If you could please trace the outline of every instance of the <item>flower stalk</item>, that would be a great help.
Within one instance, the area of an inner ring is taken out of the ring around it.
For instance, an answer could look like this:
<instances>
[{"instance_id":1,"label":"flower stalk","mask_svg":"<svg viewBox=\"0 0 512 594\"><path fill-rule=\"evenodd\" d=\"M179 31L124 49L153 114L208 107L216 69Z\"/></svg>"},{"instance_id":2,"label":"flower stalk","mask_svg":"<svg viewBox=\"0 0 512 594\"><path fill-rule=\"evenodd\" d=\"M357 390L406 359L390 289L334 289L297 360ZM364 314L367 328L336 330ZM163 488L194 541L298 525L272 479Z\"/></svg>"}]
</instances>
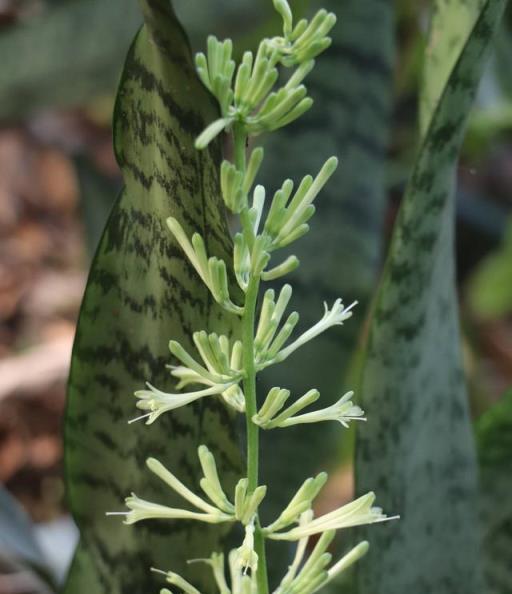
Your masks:
<instances>
[{"instance_id":1,"label":"flower stalk","mask_svg":"<svg viewBox=\"0 0 512 594\"><path fill-rule=\"evenodd\" d=\"M192 354L173 339L168 347L180 364L170 369L177 382L176 391L167 394L147 382L147 389L136 391L136 406L145 413L130 422L144 419L149 426L162 415L202 398L215 398L246 417L246 470L232 494L225 491L213 454L202 444L197 451L203 475L198 481L205 498L185 485L157 459L149 458L146 466L187 503L183 510L147 501L133 494L125 500L128 511L113 513L124 515L127 525L156 518L174 521L184 519L214 523L239 523L245 532L242 544L228 553L216 552L202 561L210 567L219 594L267 594L271 591L267 573L265 540L296 541L295 558L273 594L314 594L367 552L368 543L362 542L333 564L328 549L338 529L390 520L374 503L375 495L371 492L325 515L314 518L315 500L328 479L326 472L307 479L273 523L262 528L259 513L269 489L259 483L260 430L284 429L292 425L336 421L346 428L350 421L365 420L364 413L352 400L352 391L342 396L335 404L310 412L301 412L321 398L319 392L313 388L285 408L292 395L286 388L273 387L259 407L256 386L257 374L267 367L282 362L310 340L351 318L356 302L347 307L338 298L317 323L290 342L300 315L296 312L286 313L294 291L285 283L276 298L275 290L268 288L259 304L260 285L286 276L301 264L294 254L276 264L270 262L275 252L301 238L309 229L309 222L315 212L314 202L338 166L338 158L329 157L316 176L306 175L295 189L293 180L285 180L265 206L269 195L263 186L255 184L265 154L261 147L251 148L248 140L293 122L313 105L304 82L314 66L315 60L330 44L329 32L337 20L333 14L321 9L310 21L304 19L295 23L287 0L272 0L282 19L282 35L262 40L255 54L246 51L238 66L232 58L232 41L208 37L207 52L196 56L198 76L218 101L221 115L196 138L196 149L204 149L218 134L229 133L233 144L233 161L223 160L220 170L220 187L225 207L238 218L240 230L234 237L232 263L207 254L206 244L198 232L188 237L181 223L171 216L167 221L169 229L219 306L241 320L241 339L234 341L199 328L192 337L197 353ZM202 594L193 585L172 571L153 570L187 594ZM228 272L231 267L243 295L242 303L233 302ZM280 69L292 70L284 85L278 86ZM310 554L305 558L311 536L320 535ZM225 557L230 571L226 578ZM164 587L160 594L171 594Z\"/></svg>"}]
</instances>

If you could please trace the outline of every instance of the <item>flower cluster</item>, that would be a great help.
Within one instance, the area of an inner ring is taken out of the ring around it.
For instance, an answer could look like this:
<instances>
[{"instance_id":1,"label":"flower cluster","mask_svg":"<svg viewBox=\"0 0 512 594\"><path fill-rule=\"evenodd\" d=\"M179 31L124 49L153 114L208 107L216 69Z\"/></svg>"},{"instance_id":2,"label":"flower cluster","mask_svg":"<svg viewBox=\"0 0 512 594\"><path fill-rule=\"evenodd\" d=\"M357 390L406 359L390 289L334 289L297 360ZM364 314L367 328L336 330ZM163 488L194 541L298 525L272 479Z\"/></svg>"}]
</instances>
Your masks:
<instances>
[{"instance_id":1,"label":"flower cluster","mask_svg":"<svg viewBox=\"0 0 512 594\"><path fill-rule=\"evenodd\" d=\"M243 331L240 341L201 330L191 335L196 352L192 353L172 339L168 347L178 364L169 368L177 383L176 392L164 392L148 383L146 389L136 392L137 407L145 413L133 420L145 419L149 425L165 413L207 397L219 398L247 419L247 471L230 494L223 487L214 456L204 444L197 449L203 475L198 482L203 495L198 495L155 458L147 459L147 468L187 503L182 509L147 501L134 494L126 499L127 511L113 513L123 515L127 524L154 519L193 520L213 524L240 523L245 533L241 545L227 554L228 577L224 553L216 552L201 561L211 568L219 594L269 594L263 555L266 539L296 542L295 557L273 594L310 594L319 590L366 553L369 544L363 541L335 563L328 549L338 529L390 520L374 503L375 495L370 492L329 513L314 517L315 500L328 479L326 472L306 480L277 518L267 526L261 526L259 510L267 494L267 487L258 483L258 431L335 420L346 428L351 420L365 421L364 412L352 400L354 392L347 392L334 405L309 412L302 412L321 397L315 388L289 404L290 390L274 386L258 408L254 381L257 373L290 357L296 350L330 328L341 325L351 317L355 303L345 306L340 298L326 308L319 321L297 337L292 337L300 316L297 312L285 313L292 298L292 287L286 283L277 294L271 287L265 291L258 310L258 291L262 282L277 280L300 266L294 254L275 266L270 265L273 253L301 238L309 229L308 223L315 211L314 201L339 164L335 156L328 159L315 177L305 176L297 186L288 178L273 195L266 208L267 190L255 182L265 153L261 147L247 151L247 137L280 128L301 116L312 104L303 82L314 66L314 59L330 45L329 32L336 20L334 15L321 9L311 20L294 21L287 0L272 0L283 21L282 36L262 40L256 53L246 52L238 66L232 58L232 42L209 37L207 54L198 54L196 62L200 78L219 103L221 117L206 128L195 143L200 150L224 130L233 134L234 161L223 160L220 172L222 198L228 210L240 217L240 231L234 236L232 264L208 255L204 239L197 232L189 238L178 219L168 218L167 226L217 303L228 312L239 317ZM177 573L154 569L170 584L189 594L202 594ZM228 269L232 269L243 296L243 303L235 303L230 292ZM285 84L277 89L280 67L293 69ZM318 540L305 560L310 538L319 535ZM171 594L167 588L160 594Z\"/></svg>"},{"instance_id":2,"label":"flower cluster","mask_svg":"<svg viewBox=\"0 0 512 594\"><path fill-rule=\"evenodd\" d=\"M197 451L203 474L199 484L209 501L195 494L157 460L153 458L147 460L148 468L195 509L180 509L146 501L133 494L126 499L127 512L115 512L109 515L124 515L126 524L153 519L185 519L213 523L239 522L245 527L245 537L240 547L231 551L229 556L232 590L227 587L224 572L224 556L216 552L206 561L212 569L220 593L227 592L234 594L256 591L256 578L259 559L254 546L255 523L259 507L265 497L267 490L266 486L258 486L252 493L248 493L248 481L244 477L237 482L231 503L221 484L214 456L203 444ZM326 551L338 529L390 520L379 507L373 507L375 494L369 493L334 511L314 519L313 504L328 478L326 473L321 473L314 478L307 478L276 520L261 530L267 539L297 541L296 555L294 560L275 593L313 592L327 583L367 551L367 543L360 544L327 570L331 557ZM186 592L199 592L174 572L159 572L164 574L168 582L182 588ZM305 564L301 566L310 536L322 534Z\"/></svg>"}]
</instances>

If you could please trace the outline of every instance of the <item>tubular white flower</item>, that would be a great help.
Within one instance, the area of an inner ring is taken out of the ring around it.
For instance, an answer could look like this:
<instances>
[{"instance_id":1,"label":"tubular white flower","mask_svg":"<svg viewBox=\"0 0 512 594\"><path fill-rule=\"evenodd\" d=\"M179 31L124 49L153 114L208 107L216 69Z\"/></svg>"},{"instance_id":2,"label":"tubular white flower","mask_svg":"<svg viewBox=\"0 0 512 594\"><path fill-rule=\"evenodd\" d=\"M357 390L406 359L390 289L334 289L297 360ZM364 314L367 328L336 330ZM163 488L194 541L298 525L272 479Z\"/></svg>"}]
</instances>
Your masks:
<instances>
[{"instance_id":1,"label":"tubular white flower","mask_svg":"<svg viewBox=\"0 0 512 594\"><path fill-rule=\"evenodd\" d=\"M264 102L259 112L254 116L246 118L245 125L248 132L255 135L259 134L265 131L272 131L285 126L297 119L312 107L314 101L307 94L307 90L302 84L292 89L282 87L278 93L269 95L269 100Z\"/></svg>"},{"instance_id":2,"label":"tubular white flower","mask_svg":"<svg viewBox=\"0 0 512 594\"><path fill-rule=\"evenodd\" d=\"M254 343L255 351L255 358L259 368L265 367L266 360L273 358L289 337L298 321L299 317L297 312L293 312L289 315L279 331L278 328L282 320L287 306L292 296L292 289L289 284L285 284L280 291L277 301L274 301L275 294L272 289L266 291L261 309Z\"/></svg>"},{"instance_id":3,"label":"tubular white flower","mask_svg":"<svg viewBox=\"0 0 512 594\"><path fill-rule=\"evenodd\" d=\"M273 0L275 10L279 13L283 20L283 29L285 36L289 35L292 31L293 19L292 12L288 3L286 0Z\"/></svg>"},{"instance_id":4,"label":"tubular white flower","mask_svg":"<svg viewBox=\"0 0 512 594\"><path fill-rule=\"evenodd\" d=\"M250 216L253 221L253 231L255 236L257 235L263 212L265 201L266 193L265 188L261 185L257 185L254 190L253 195L253 202L252 207L249 211Z\"/></svg>"},{"instance_id":5,"label":"tubular white flower","mask_svg":"<svg viewBox=\"0 0 512 594\"><path fill-rule=\"evenodd\" d=\"M217 523L235 520L234 507L226 498L219 481L214 458L205 446L200 446L198 453L205 477L201 482L201 486L214 505L207 502L187 488L177 477L154 458L149 458L146 462L149 469L172 489L202 512L173 508L144 500L133 494L124 500L130 512L111 512L106 515L126 515L125 523L129 524L148 519L188 519L197 520L209 523Z\"/></svg>"},{"instance_id":6,"label":"tubular white flower","mask_svg":"<svg viewBox=\"0 0 512 594\"><path fill-rule=\"evenodd\" d=\"M257 512L258 508L265 496L267 491L267 487L263 485L258 486L251 494L247 494L248 478L242 478L238 482L235 489L235 517L244 525L250 524Z\"/></svg>"},{"instance_id":7,"label":"tubular white flower","mask_svg":"<svg viewBox=\"0 0 512 594\"><path fill-rule=\"evenodd\" d=\"M323 422L324 421L337 421L347 428L349 421L353 420L366 421L363 410L358 406L353 404L350 398L354 395L353 391L349 391L338 400L335 404L320 410L300 415L286 417L282 420L276 417L272 426L283 428L299 424ZM283 414L285 416L286 410Z\"/></svg>"},{"instance_id":8,"label":"tubular white flower","mask_svg":"<svg viewBox=\"0 0 512 594\"><path fill-rule=\"evenodd\" d=\"M212 35L207 39L207 57L202 53L196 54L196 67L200 78L205 85L219 101L221 108L221 113L225 115L233 97L233 93L231 88L232 80L235 68L235 63L232 59L232 41L228 39L222 42Z\"/></svg>"},{"instance_id":9,"label":"tubular white flower","mask_svg":"<svg viewBox=\"0 0 512 594\"><path fill-rule=\"evenodd\" d=\"M248 194L252 187L254 183L264 157L264 149L261 147L256 147L251 153L247 165L242 187L244 194Z\"/></svg>"},{"instance_id":10,"label":"tubular white flower","mask_svg":"<svg viewBox=\"0 0 512 594\"><path fill-rule=\"evenodd\" d=\"M237 282L241 289L246 293L247 289L251 270L251 257L249 248L246 239L242 233L237 233L234 238L234 253L233 258L234 270Z\"/></svg>"},{"instance_id":11,"label":"tubular white flower","mask_svg":"<svg viewBox=\"0 0 512 594\"><path fill-rule=\"evenodd\" d=\"M312 59L301 64L296 70L293 74L288 80L285 86L289 89L300 85L307 75L311 72L316 62Z\"/></svg>"},{"instance_id":12,"label":"tubular white flower","mask_svg":"<svg viewBox=\"0 0 512 594\"><path fill-rule=\"evenodd\" d=\"M293 415L317 400L321 396L317 389L310 390L285 410L276 416L274 416L283 406L289 395L289 391L273 387L258 414L253 416L252 421L265 429L272 429L276 427L284 427L283 423Z\"/></svg>"},{"instance_id":13,"label":"tubular white flower","mask_svg":"<svg viewBox=\"0 0 512 594\"><path fill-rule=\"evenodd\" d=\"M312 594L320 590L337 576L364 556L370 547L366 541L361 542L327 570L327 567L331 560L331 555L325 551L332 541L335 531L331 530L323 533L311 554L300 570L297 576L299 564L295 562L298 557L302 561L305 547L303 543L307 543L307 537L299 541L296 556L288 572L273 594L295 594L299 592L303 594Z\"/></svg>"},{"instance_id":14,"label":"tubular white flower","mask_svg":"<svg viewBox=\"0 0 512 594\"><path fill-rule=\"evenodd\" d=\"M190 239L177 219L170 216L167 220L167 225L194 268L217 302L226 310L239 315L243 315L243 308L233 303L230 298L229 293L226 265L224 261L214 256L208 258L205 243L200 233L194 233ZM230 125L225 118L212 123L198 140L202 142L209 141L213 138L211 133L218 134L221 130L220 124Z\"/></svg>"},{"instance_id":15,"label":"tubular white flower","mask_svg":"<svg viewBox=\"0 0 512 594\"><path fill-rule=\"evenodd\" d=\"M125 499L126 506L131 510L128 512L110 512L106 515L125 515L124 524L133 524L137 522L152 519L178 519L195 520L213 524L233 521L233 517L218 510L206 513L174 508L158 504L144 500L133 494Z\"/></svg>"},{"instance_id":16,"label":"tubular white flower","mask_svg":"<svg viewBox=\"0 0 512 594\"><path fill-rule=\"evenodd\" d=\"M344 307L341 299L337 299L330 310L325 302L324 305L324 315L315 325L305 332L298 338L288 346L279 351L274 358L267 362L265 366L285 360L288 357L296 350L328 329L336 325L340 325L352 316L352 310L358 301L353 302L350 306Z\"/></svg>"},{"instance_id":17,"label":"tubular white flower","mask_svg":"<svg viewBox=\"0 0 512 594\"><path fill-rule=\"evenodd\" d=\"M297 269L300 264L299 259L294 255L290 255L285 261L269 270L265 270L262 274L262 280L266 281L270 281L275 280L290 273L296 269Z\"/></svg>"},{"instance_id":18,"label":"tubular white flower","mask_svg":"<svg viewBox=\"0 0 512 594\"><path fill-rule=\"evenodd\" d=\"M274 247L287 246L290 242L290 236L295 232L311 218L316 210L312 204L336 169L338 164L338 158L332 157L326 161L317 175L314 179L310 176L305 176L296 192L279 219L279 227L274 229L272 233Z\"/></svg>"},{"instance_id":19,"label":"tubular white flower","mask_svg":"<svg viewBox=\"0 0 512 594\"><path fill-rule=\"evenodd\" d=\"M221 166L221 193L225 204L233 213L239 213L246 205L243 201L244 197L242 189L243 177L243 172L237 170L234 164L224 160Z\"/></svg>"},{"instance_id":20,"label":"tubular white flower","mask_svg":"<svg viewBox=\"0 0 512 594\"><path fill-rule=\"evenodd\" d=\"M220 510L205 501L190 490L170 471L161 463L154 458L148 458L146 464L150 470L177 493L196 507L208 513L216 513Z\"/></svg>"},{"instance_id":21,"label":"tubular white flower","mask_svg":"<svg viewBox=\"0 0 512 594\"><path fill-rule=\"evenodd\" d=\"M287 589L284 590L284 594L288 593L299 592L310 593L315 591L329 577L326 568L332 558L330 554L326 552L335 535L335 530L330 530L323 533L317 542L313 550L301 569L299 573Z\"/></svg>"},{"instance_id":22,"label":"tubular white flower","mask_svg":"<svg viewBox=\"0 0 512 594\"><path fill-rule=\"evenodd\" d=\"M170 370L170 374L178 380L176 387L177 390L181 390L186 387L192 384L196 384L211 387L216 385L219 383L210 380L200 375L196 371L184 366L167 365L166 367Z\"/></svg>"},{"instance_id":23,"label":"tubular white flower","mask_svg":"<svg viewBox=\"0 0 512 594\"><path fill-rule=\"evenodd\" d=\"M336 17L333 13L329 13L325 10L321 8L315 15L311 21L303 19L297 23L293 29L291 29L291 24L283 18L284 22L283 33L285 38L276 38L272 41L275 46L282 54L280 61L287 67L303 63L317 56L328 48L331 43L328 34L336 22Z\"/></svg>"},{"instance_id":24,"label":"tubular white flower","mask_svg":"<svg viewBox=\"0 0 512 594\"><path fill-rule=\"evenodd\" d=\"M129 424L146 418L146 424L152 424L158 417L164 413L187 405L204 397L221 394L230 388L235 382L230 382L225 384L219 384L205 389L192 392L182 393L167 393L159 390L150 384L146 384L149 389L135 392L135 396L139 399L136 405L138 409L150 412L135 418L129 421Z\"/></svg>"},{"instance_id":25,"label":"tubular white flower","mask_svg":"<svg viewBox=\"0 0 512 594\"><path fill-rule=\"evenodd\" d=\"M374 492L369 493L338 509L313 520L307 525L297 527L285 532L278 533L274 532L268 533L268 538L276 540L297 540L303 537L321 533L327 530L336 530L366 524L371 524L396 519L398 516L389 517L382 513L382 509L377 507L372 507L375 497Z\"/></svg>"},{"instance_id":26,"label":"tubular white flower","mask_svg":"<svg viewBox=\"0 0 512 594\"><path fill-rule=\"evenodd\" d=\"M211 123L197 138L195 142L195 148L199 150L206 148L215 137L217 136L232 124L234 119L231 115L228 117L220 118Z\"/></svg>"},{"instance_id":27,"label":"tubular white flower","mask_svg":"<svg viewBox=\"0 0 512 594\"><path fill-rule=\"evenodd\" d=\"M224 386L228 386L226 390L219 392L226 403L242 414L245 410L245 397L239 384L235 380L230 384L217 384L201 376L195 371L184 366L168 366L171 370L172 375L179 380L176 388L180 390L192 384L196 384L205 385L209 387L219 386L219 390ZM232 366L233 364L233 356L232 358ZM180 394L184 396L187 394Z\"/></svg>"},{"instance_id":28,"label":"tubular white flower","mask_svg":"<svg viewBox=\"0 0 512 594\"><path fill-rule=\"evenodd\" d=\"M171 352L181 360L186 365L190 366L195 363L193 370L200 374L202 373L204 378L212 381L216 383L220 383L237 378L241 379L243 374L239 368L240 367L238 359L242 349L241 341L235 341L232 345L227 336L203 331L193 332L193 341L207 369L197 364L179 344L174 341L170 341ZM233 369L233 363L237 365Z\"/></svg>"},{"instance_id":29,"label":"tubular white flower","mask_svg":"<svg viewBox=\"0 0 512 594\"><path fill-rule=\"evenodd\" d=\"M245 397L243 391L237 383L233 384L226 390L221 393L222 398L231 406L236 410L241 413L245 412Z\"/></svg>"},{"instance_id":30,"label":"tubular white flower","mask_svg":"<svg viewBox=\"0 0 512 594\"><path fill-rule=\"evenodd\" d=\"M214 505L212 505L194 493L187 487L169 470L160 462L154 458L149 458L146 462L149 469L160 479L201 512L182 509L177 509L142 499L133 493L125 499L126 506L131 510L127 512L111 512L106 515L126 515L125 524L133 524L142 520L157 519L176 519L197 520L211 524L217 524L223 522L231 522L235 520L234 507L227 499L221 486L218 475L214 457L206 446L200 446L198 450L199 459L205 476L201 481L201 486Z\"/></svg>"},{"instance_id":31,"label":"tubular white flower","mask_svg":"<svg viewBox=\"0 0 512 594\"><path fill-rule=\"evenodd\" d=\"M257 414L252 417L253 422L263 428L268 428L268 426L271 422L273 418L282 408L290 395L290 390L282 389L278 387L274 387L269 392L263 404L258 411Z\"/></svg>"},{"instance_id":32,"label":"tubular white flower","mask_svg":"<svg viewBox=\"0 0 512 594\"><path fill-rule=\"evenodd\" d=\"M221 510L233 516L235 510L234 505L228 500L220 482L214 456L205 445L201 445L198 449L198 455L204 476L200 482L201 488L214 504Z\"/></svg>"},{"instance_id":33,"label":"tubular white flower","mask_svg":"<svg viewBox=\"0 0 512 594\"><path fill-rule=\"evenodd\" d=\"M236 562L240 570L245 574L246 574L249 569L253 575L257 571L259 559L254 547L254 533L255 529L254 524L254 517L251 522L245 526L245 536L242 544L237 550L236 548L237 554Z\"/></svg>"},{"instance_id":34,"label":"tubular white flower","mask_svg":"<svg viewBox=\"0 0 512 594\"><path fill-rule=\"evenodd\" d=\"M233 379L232 374L226 375L217 372L216 367L211 370L208 360L204 360L205 366L202 365L195 360L185 349L180 343L174 340L169 340L169 351L187 367L205 380L203 383L218 384L224 383ZM197 347L196 337L199 333L194 333L193 337ZM202 357L203 356L200 349L198 349Z\"/></svg>"},{"instance_id":35,"label":"tubular white flower","mask_svg":"<svg viewBox=\"0 0 512 594\"><path fill-rule=\"evenodd\" d=\"M230 571L231 583L231 588L232 594L259 594L258 591L256 577L256 572L251 572L250 574L244 573L243 567L241 566L239 556L239 549L234 549L229 552L228 561Z\"/></svg>"},{"instance_id":36,"label":"tubular white flower","mask_svg":"<svg viewBox=\"0 0 512 594\"><path fill-rule=\"evenodd\" d=\"M284 528L297 521L298 518L303 517L302 514L310 510L312 506L313 501L325 484L328 477L327 473L323 472L318 474L315 478L307 478L287 506L281 513L279 517L271 524L263 529L264 534L271 536L275 532Z\"/></svg>"}]
</instances>

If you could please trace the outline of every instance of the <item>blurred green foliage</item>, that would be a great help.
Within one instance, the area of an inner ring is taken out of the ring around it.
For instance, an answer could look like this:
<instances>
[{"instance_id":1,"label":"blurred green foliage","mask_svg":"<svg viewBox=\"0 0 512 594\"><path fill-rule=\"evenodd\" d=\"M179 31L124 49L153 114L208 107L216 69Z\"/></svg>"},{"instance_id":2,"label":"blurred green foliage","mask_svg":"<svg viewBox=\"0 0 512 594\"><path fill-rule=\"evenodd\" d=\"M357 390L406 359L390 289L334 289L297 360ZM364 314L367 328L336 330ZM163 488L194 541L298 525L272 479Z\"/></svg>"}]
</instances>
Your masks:
<instances>
[{"instance_id":1,"label":"blurred green foliage","mask_svg":"<svg viewBox=\"0 0 512 594\"><path fill-rule=\"evenodd\" d=\"M357 428L355 473L357 494L373 489L379 494L379 503L388 513L400 513L401 519L384 530L358 529L359 536L373 543L366 564L357 565L357 594L395 594L418 590L425 594L450 594L457 591L480 594L482 590L478 528L470 521L477 513L477 472L462 362L455 278L454 232L455 221L454 186L457 160L468 115L495 30L504 8L504 2L502 1L436 3L431 25L420 99L421 143L396 222L381 284L374 303L362 375L362 405L368 416L368 423Z\"/></svg>"},{"instance_id":2,"label":"blurred green foliage","mask_svg":"<svg viewBox=\"0 0 512 594\"><path fill-rule=\"evenodd\" d=\"M490 254L480 263L469 281L468 295L470 308L479 318L486 320L495 320L512 313L512 219L508 223L506 234L501 248Z\"/></svg>"}]
</instances>

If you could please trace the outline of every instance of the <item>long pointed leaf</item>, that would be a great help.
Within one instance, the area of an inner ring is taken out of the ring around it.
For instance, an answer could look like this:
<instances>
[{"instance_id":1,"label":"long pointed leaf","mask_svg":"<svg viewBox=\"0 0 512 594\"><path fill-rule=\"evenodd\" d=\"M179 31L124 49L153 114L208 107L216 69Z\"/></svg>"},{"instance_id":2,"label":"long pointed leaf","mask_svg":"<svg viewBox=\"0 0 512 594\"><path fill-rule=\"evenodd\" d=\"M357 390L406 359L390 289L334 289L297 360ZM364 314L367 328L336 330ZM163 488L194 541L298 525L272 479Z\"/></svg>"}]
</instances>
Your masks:
<instances>
[{"instance_id":1,"label":"long pointed leaf","mask_svg":"<svg viewBox=\"0 0 512 594\"><path fill-rule=\"evenodd\" d=\"M220 312L167 228L164 220L171 215L179 219L188 232L199 231L205 236L209 253L226 258L231 247L218 188L219 145L206 152L197 152L192 144L207 122L216 118L216 108L196 77L188 43L168 0L141 0L145 22L128 55L116 105L114 125L116 155L124 174L126 187L115 206L94 259L80 315L73 354L65 428L68 499L81 533L81 540L66 587L67 594L93 594L158 591L158 579L148 571L151 566L191 573L184 560L209 555L223 533L217 528L196 523L150 522L128 527L117 517L105 517L105 512L123 510L123 500L132 490L146 499L181 506L185 505L143 466L148 455L156 456L194 490L200 475L196 446L206 442L216 456L227 488L231 489L240 458L231 418L223 405L213 397L160 418L153 426L126 422L137 415L133 393L147 380L164 389L172 388L166 364L170 362L168 342L171 338L191 347L190 332L204 328L229 333L233 322Z\"/></svg>"},{"instance_id":2,"label":"long pointed leaf","mask_svg":"<svg viewBox=\"0 0 512 594\"><path fill-rule=\"evenodd\" d=\"M466 22L465 35L457 35L459 50L452 71L438 74L447 79L443 89L430 95L438 98L435 107L429 109L429 122L397 221L387 264L374 309L363 374L362 405L368 415L368 424L358 427L356 463L358 493L372 489L378 493L379 502L388 512L401 514L402 519L390 525L360 531L371 543L370 555L357 569L357 594L404 594L414 592L424 594L481 593L476 514L476 467L461 360L457 304L454 285L453 225L453 191L455 167L467 116L478 82L488 47L504 6L503 0L459 2L445 4L473 6L474 20ZM433 44L438 31L434 28L431 33Z\"/></svg>"}]
</instances>

